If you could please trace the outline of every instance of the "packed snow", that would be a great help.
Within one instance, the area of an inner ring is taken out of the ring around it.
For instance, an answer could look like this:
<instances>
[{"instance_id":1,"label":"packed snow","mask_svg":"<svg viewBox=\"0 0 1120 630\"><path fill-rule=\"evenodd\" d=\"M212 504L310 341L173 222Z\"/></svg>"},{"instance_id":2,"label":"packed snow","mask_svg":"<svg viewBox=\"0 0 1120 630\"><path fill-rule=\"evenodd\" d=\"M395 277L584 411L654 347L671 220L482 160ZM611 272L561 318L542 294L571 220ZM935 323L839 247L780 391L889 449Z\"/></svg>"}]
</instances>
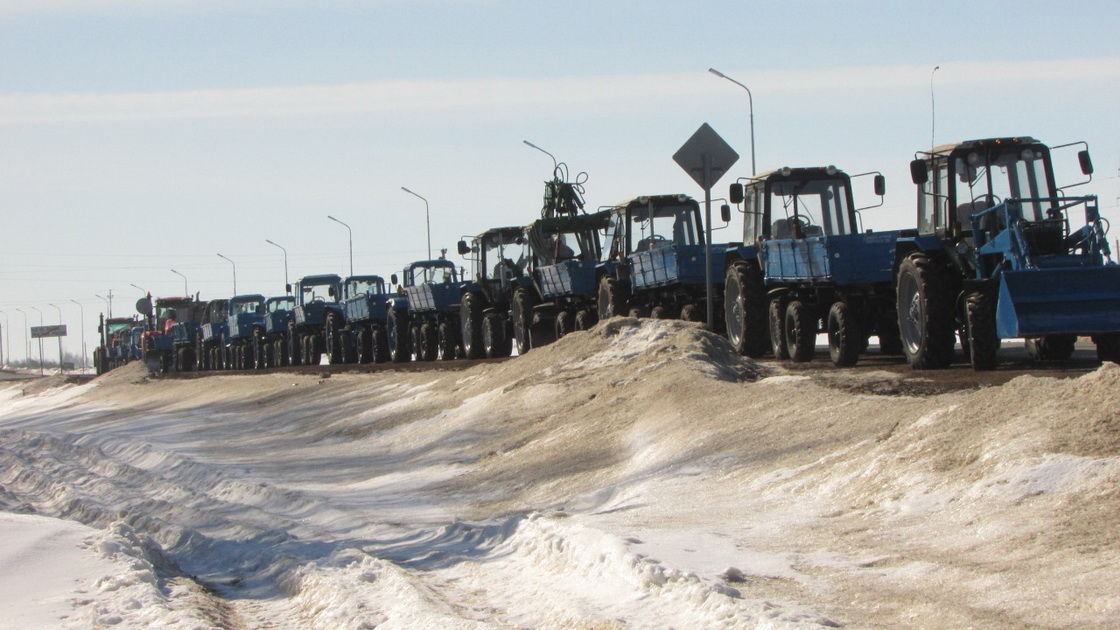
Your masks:
<instances>
[{"instance_id":1,"label":"packed snow","mask_svg":"<svg viewBox=\"0 0 1120 630\"><path fill-rule=\"evenodd\" d=\"M570 628L1072 627L1120 625L1120 365L1109 365L1077 378L1018 377L1003 385L924 395L898 395L890 373L823 370L793 374L737 356L723 340L689 323L619 318L509 361L456 371L313 375L273 374L153 379L138 365L121 368L80 386L56 377L0 385L0 627L236 628Z\"/></svg>"}]
</instances>

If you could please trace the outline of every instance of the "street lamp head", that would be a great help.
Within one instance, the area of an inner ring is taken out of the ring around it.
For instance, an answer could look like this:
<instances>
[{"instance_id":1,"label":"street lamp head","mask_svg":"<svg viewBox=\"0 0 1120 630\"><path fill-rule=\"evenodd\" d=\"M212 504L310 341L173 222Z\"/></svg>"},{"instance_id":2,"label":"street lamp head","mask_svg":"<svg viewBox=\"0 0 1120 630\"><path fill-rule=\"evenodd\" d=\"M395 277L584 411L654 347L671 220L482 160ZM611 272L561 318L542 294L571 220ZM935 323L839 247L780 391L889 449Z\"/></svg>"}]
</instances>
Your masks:
<instances>
[{"instance_id":1,"label":"street lamp head","mask_svg":"<svg viewBox=\"0 0 1120 630\"><path fill-rule=\"evenodd\" d=\"M719 71L711 67L707 70L711 73L721 78L728 79L728 77Z\"/></svg>"},{"instance_id":2,"label":"street lamp head","mask_svg":"<svg viewBox=\"0 0 1120 630\"><path fill-rule=\"evenodd\" d=\"M524 144L545 154L551 158L554 164L554 169L558 168L559 163L555 156L549 152L527 140L523 140Z\"/></svg>"}]
</instances>

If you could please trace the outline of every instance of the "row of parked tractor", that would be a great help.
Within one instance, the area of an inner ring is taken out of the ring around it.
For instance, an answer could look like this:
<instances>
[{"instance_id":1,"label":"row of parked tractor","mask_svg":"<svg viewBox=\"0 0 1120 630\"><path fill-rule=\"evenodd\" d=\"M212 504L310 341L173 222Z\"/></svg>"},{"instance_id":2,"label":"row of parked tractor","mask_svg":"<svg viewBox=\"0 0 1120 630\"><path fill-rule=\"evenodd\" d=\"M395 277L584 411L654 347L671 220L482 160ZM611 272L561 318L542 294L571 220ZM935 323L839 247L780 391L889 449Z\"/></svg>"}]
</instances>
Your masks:
<instances>
[{"instance_id":1,"label":"row of parked tractor","mask_svg":"<svg viewBox=\"0 0 1120 630\"><path fill-rule=\"evenodd\" d=\"M1068 196L1065 190L1091 181L1092 165L1084 142L1076 155L1085 181L1059 186L1055 179L1050 148L1031 137L968 140L917 153L909 168L918 193L915 229L878 231L863 228L861 211L882 204L885 180L877 171L850 176L836 167L780 168L734 182L720 211L721 230L730 226L733 205L742 219L742 240L711 245L713 324L743 356L810 361L818 333L827 333L830 358L837 366L853 366L875 336L881 353L903 355L915 369L942 368L953 362L958 338L967 360L978 370L995 368L1001 339L1022 338L1037 360L1067 360L1078 336L1092 337L1101 360L1120 361L1120 267L1112 260L1096 196ZM546 185L541 217L526 226L496 227L458 244L458 253L471 263L469 274L444 257L405 265L399 277L318 275L302 277L283 296L243 295L201 302L197 297L142 299L137 306L142 318L105 319L95 361L99 372L138 358L164 371L243 369L329 363L403 362L510 356L515 345L518 355L616 315L707 321L706 245L700 205L686 194L644 195L588 212L583 197L584 173L572 180L561 162ZM852 182L868 177L879 203L857 207Z\"/></svg>"}]
</instances>

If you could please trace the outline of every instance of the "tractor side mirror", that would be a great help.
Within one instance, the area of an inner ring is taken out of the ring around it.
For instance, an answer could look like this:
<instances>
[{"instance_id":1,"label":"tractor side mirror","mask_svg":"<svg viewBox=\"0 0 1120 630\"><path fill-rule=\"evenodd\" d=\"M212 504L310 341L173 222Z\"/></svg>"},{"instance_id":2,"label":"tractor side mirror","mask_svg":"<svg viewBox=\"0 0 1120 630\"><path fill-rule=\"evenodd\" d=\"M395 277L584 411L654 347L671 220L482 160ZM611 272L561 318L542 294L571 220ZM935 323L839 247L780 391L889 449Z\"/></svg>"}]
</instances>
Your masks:
<instances>
[{"instance_id":1,"label":"tractor side mirror","mask_svg":"<svg viewBox=\"0 0 1120 630\"><path fill-rule=\"evenodd\" d=\"M881 197L885 195L885 177L880 174L874 177L874 191L876 195Z\"/></svg>"},{"instance_id":2,"label":"tractor side mirror","mask_svg":"<svg viewBox=\"0 0 1120 630\"><path fill-rule=\"evenodd\" d=\"M393 273L390 277L390 283L394 285L399 284L397 274Z\"/></svg>"},{"instance_id":3,"label":"tractor side mirror","mask_svg":"<svg viewBox=\"0 0 1120 630\"><path fill-rule=\"evenodd\" d=\"M731 219L731 210L729 204L722 204L720 210L721 214L721 218L724 223L729 223Z\"/></svg>"},{"instance_id":4,"label":"tractor side mirror","mask_svg":"<svg viewBox=\"0 0 1120 630\"><path fill-rule=\"evenodd\" d=\"M471 249L464 240L459 240L457 246L457 251L461 256L465 256L471 253Z\"/></svg>"},{"instance_id":5,"label":"tractor side mirror","mask_svg":"<svg viewBox=\"0 0 1120 630\"><path fill-rule=\"evenodd\" d=\"M289 282L285 285L286 289L286 293L292 293L292 286Z\"/></svg>"},{"instance_id":6,"label":"tractor side mirror","mask_svg":"<svg viewBox=\"0 0 1120 630\"><path fill-rule=\"evenodd\" d=\"M1093 172L1093 167L1088 149L1078 152L1078 159L1082 173L1086 175L1091 175Z\"/></svg>"},{"instance_id":7,"label":"tractor side mirror","mask_svg":"<svg viewBox=\"0 0 1120 630\"><path fill-rule=\"evenodd\" d=\"M152 305L150 297L145 297L138 300L137 301L135 306L138 313L142 314L148 317L152 317Z\"/></svg>"},{"instance_id":8,"label":"tractor side mirror","mask_svg":"<svg viewBox=\"0 0 1120 630\"><path fill-rule=\"evenodd\" d=\"M910 162L910 171L913 183L917 185L925 184L928 180L928 171L925 161L920 159L916 159Z\"/></svg>"},{"instance_id":9,"label":"tractor side mirror","mask_svg":"<svg viewBox=\"0 0 1120 630\"><path fill-rule=\"evenodd\" d=\"M737 182L730 185L729 194L730 201L735 204L739 204L743 202L745 197L744 192L744 186L740 183Z\"/></svg>"},{"instance_id":10,"label":"tractor side mirror","mask_svg":"<svg viewBox=\"0 0 1120 630\"><path fill-rule=\"evenodd\" d=\"M336 294L336 292L333 286L332 287L328 287L328 295L333 298Z\"/></svg>"},{"instance_id":11,"label":"tractor side mirror","mask_svg":"<svg viewBox=\"0 0 1120 630\"><path fill-rule=\"evenodd\" d=\"M99 324L97 330L98 333L100 334L104 332L104 328L103 325Z\"/></svg>"}]
</instances>

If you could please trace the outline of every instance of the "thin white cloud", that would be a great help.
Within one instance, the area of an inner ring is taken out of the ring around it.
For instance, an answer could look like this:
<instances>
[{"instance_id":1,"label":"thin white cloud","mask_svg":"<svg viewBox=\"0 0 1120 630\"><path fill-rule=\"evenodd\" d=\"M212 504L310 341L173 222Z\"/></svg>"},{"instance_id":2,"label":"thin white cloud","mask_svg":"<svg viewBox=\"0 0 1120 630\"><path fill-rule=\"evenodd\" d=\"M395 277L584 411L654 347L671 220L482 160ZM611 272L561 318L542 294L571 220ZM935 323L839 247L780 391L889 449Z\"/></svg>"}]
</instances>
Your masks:
<instances>
[{"instance_id":1,"label":"thin white cloud","mask_svg":"<svg viewBox=\"0 0 1120 630\"><path fill-rule=\"evenodd\" d=\"M390 80L343 84L271 88L220 89L138 93L0 93L0 125L217 118L264 118L383 113L459 115L465 113L497 117L516 111L522 116L551 115L566 108L581 107L618 109L621 102L627 108L662 107L671 102L687 103L698 96L720 98L730 86L703 71L689 74L589 76L544 79L492 78L453 80ZM887 65L755 72L720 69L749 85L756 94L856 91L908 88L928 85L931 66ZM939 86L971 84L1047 83L1120 78L1120 57L1047 61L944 63L936 78Z\"/></svg>"}]
</instances>

